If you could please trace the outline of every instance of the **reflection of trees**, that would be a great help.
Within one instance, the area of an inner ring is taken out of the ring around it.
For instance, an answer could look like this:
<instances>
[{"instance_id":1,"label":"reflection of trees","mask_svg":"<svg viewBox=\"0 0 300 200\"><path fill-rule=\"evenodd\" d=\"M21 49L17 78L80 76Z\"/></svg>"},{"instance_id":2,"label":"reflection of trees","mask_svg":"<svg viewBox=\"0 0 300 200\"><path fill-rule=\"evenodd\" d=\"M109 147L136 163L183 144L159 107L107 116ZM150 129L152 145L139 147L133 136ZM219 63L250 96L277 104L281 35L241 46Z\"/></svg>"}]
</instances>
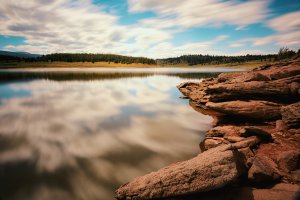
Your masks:
<instances>
[{"instance_id":1,"label":"reflection of trees","mask_svg":"<svg viewBox=\"0 0 300 200\"><path fill-rule=\"evenodd\" d=\"M31 72L27 71L17 72L5 71L7 72L0 72L0 82L13 81L21 80L42 79L46 79L59 81L72 80L95 80L116 79L125 78L140 77L144 77L158 75L162 75L173 76L183 78L189 78L194 79L201 78L205 78L217 76L220 73L208 73L190 72L186 73L182 72L178 73L179 72L67 72L69 71L63 72Z\"/></svg>"}]
</instances>

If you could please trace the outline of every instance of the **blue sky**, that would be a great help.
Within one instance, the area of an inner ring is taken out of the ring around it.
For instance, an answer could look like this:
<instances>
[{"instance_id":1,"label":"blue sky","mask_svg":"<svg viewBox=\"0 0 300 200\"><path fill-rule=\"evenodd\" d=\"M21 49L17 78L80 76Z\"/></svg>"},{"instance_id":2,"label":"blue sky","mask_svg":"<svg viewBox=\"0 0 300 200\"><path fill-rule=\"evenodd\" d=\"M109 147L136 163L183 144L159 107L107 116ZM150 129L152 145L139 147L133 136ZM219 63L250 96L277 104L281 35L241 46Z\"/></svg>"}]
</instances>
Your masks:
<instances>
[{"instance_id":1,"label":"blue sky","mask_svg":"<svg viewBox=\"0 0 300 200\"><path fill-rule=\"evenodd\" d=\"M42 54L61 52L76 52L109 53L157 58L177 56L185 54L212 54L217 55L264 54L277 52L280 47L286 46L296 50L300 48L300 0L192 0L22 0L18 1L0 0L0 49L12 51L24 51Z\"/></svg>"}]
</instances>

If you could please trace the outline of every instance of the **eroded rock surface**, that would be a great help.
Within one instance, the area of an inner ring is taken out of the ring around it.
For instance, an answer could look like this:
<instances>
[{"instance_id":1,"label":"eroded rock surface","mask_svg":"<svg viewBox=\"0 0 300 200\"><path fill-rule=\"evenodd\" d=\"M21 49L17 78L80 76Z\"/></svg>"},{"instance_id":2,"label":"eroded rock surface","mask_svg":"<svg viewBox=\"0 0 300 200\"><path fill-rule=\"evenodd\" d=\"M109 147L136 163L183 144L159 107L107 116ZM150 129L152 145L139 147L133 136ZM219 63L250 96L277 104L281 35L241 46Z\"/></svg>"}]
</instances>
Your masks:
<instances>
[{"instance_id":1,"label":"eroded rock surface","mask_svg":"<svg viewBox=\"0 0 300 200\"><path fill-rule=\"evenodd\" d=\"M207 151L190 160L173 164L160 170L141 177L138 177L132 181L120 187L116 192L116 198L121 200L126 199L132 199L139 200L152 199L166 197L170 197L178 195L189 194L208 191L220 188L237 180L240 174L238 167L238 159L233 150L230 149L230 145L224 145Z\"/></svg>"},{"instance_id":2,"label":"eroded rock surface","mask_svg":"<svg viewBox=\"0 0 300 200\"><path fill-rule=\"evenodd\" d=\"M227 101L229 102L224 102L216 103L210 102L206 103L206 107L210 109L215 110L228 115L235 115L244 117L252 119L259 119L264 120L277 119L281 117L281 113L280 110L282 105L280 104L275 103L266 101Z\"/></svg>"},{"instance_id":3,"label":"eroded rock surface","mask_svg":"<svg viewBox=\"0 0 300 200\"><path fill-rule=\"evenodd\" d=\"M135 179L119 188L116 192L117 199L156 199L165 198L177 200L199 199L238 200L242 199L261 200L270 199L277 200L281 199L290 200L297 199L300 195L299 185L300 181L300 98L300 59L292 61L263 66L248 72L222 73L216 78L210 78L198 83L188 82L180 84L177 88L184 94L183 98L190 98L190 104L195 110L214 117L215 127L208 131L204 140L200 143L200 147L203 152L193 159L173 164L160 170ZM259 188L255 188L255 184L259 184ZM241 184L245 184L240 187L235 187Z\"/></svg>"}]
</instances>

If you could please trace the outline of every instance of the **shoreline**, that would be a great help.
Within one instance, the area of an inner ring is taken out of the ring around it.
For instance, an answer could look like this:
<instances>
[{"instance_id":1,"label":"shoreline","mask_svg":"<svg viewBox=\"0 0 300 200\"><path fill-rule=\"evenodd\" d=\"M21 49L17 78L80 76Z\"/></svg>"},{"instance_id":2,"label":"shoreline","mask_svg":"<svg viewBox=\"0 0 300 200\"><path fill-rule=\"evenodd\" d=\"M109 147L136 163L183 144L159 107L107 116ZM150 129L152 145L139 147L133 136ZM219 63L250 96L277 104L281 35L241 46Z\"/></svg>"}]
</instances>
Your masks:
<instances>
[{"instance_id":1,"label":"shoreline","mask_svg":"<svg viewBox=\"0 0 300 200\"><path fill-rule=\"evenodd\" d=\"M187 65L183 64L175 65L151 65L138 63L126 64L117 63L99 62L91 63L93 62L18 62L4 63L0 63L0 69L21 69L27 68L25 69L38 68L235 68L252 69L262 65L270 64L275 62L257 61L249 62L238 64L234 63L228 64L221 64L217 65L213 64L197 65Z\"/></svg>"},{"instance_id":2,"label":"shoreline","mask_svg":"<svg viewBox=\"0 0 300 200\"><path fill-rule=\"evenodd\" d=\"M214 117L214 127L207 132L204 140L200 145L203 152L189 160L172 164L155 172L136 178L132 181L121 186L116 192L116 198L120 200L131 199L190 199L251 199L258 200L269 199L278 200L282 199L291 200L299 198L300 187L300 59L289 62L284 62L260 67L249 72L223 73L216 78L209 78L200 83L188 82L182 83L178 87L185 97L190 99L190 105L197 111Z\"/></svg>"}]
</instances>

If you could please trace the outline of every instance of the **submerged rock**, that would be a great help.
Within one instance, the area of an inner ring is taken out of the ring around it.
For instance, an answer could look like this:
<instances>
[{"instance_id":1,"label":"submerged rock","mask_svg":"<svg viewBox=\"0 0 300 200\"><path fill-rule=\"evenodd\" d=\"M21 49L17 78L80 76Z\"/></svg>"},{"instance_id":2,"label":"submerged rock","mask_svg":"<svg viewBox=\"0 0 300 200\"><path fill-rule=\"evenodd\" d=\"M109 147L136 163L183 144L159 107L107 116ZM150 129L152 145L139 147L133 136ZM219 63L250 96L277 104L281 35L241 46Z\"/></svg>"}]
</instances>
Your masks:
<instances>
[{"instance_id":1,"label":"submerged rock","mask_svg":"<svg viewBox=\"0 0 300 200\"><path fill-rule=\"evenodd\" d=\"M237 180L240 174L239 161L236 154L230 149L230 145L225 145L208 150L194 158L186 161L173 164L156 172L153 172L144 176L138 177L132 181L120 187L116 192L116 198L120 200L130 199L141 200L169 197L186 194L190 194L199 192L203 192L221 188Z\"/></svg>"}]
</instances>

